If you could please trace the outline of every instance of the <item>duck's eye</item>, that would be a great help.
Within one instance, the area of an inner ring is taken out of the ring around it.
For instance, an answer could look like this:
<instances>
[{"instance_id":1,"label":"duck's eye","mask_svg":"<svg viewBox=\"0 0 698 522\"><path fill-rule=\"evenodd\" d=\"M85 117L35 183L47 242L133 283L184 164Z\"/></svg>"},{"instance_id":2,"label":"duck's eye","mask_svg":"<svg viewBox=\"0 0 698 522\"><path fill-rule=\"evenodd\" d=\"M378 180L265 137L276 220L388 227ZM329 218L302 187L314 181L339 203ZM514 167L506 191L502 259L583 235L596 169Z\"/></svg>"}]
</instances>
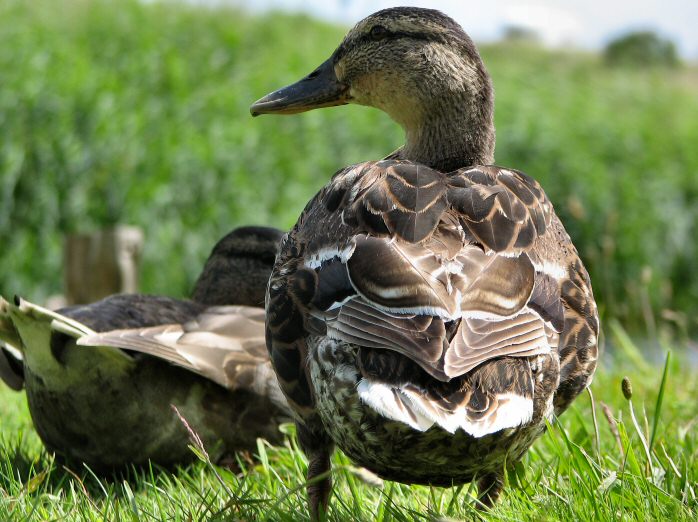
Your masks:
<instances>
[{"instance_id":1,"label":"duck's eye","mask_svg":"<svg viewBox=\"0 0 698 522\"><path fill-rule=\"evenodd\" d=\"M389 33L387 29L381 25L377 25L372 27L370 31L370 35L372 40L377 41L382 40L387 37Z\"/></svg>"}]
</instances>

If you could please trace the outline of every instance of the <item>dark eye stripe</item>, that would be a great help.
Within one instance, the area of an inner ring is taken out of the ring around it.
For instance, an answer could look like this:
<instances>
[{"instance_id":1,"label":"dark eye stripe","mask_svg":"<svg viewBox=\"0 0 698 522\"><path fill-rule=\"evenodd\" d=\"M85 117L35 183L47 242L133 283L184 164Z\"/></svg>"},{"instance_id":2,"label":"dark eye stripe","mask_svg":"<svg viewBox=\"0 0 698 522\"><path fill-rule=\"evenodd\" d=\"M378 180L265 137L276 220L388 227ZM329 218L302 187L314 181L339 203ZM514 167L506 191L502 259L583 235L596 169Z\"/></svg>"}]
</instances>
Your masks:
<instances>
[{"instance_id":1,"label":"dark eye stripe","mask_svg":"<svg viewBox=\"0 0 698 522\"><path fill-rule=\"evenodd\" d=\"M388 38L410 38L420 40L426 40L434 38L426 33L401 31L396 32L390 32Z\"/></svg>"},{"instance_id":2,"label":"dark eye stripe","mask_svg":"<svg viewBox=\"0 0 698 522\"><path fill-rule=\"evenodd\" d=\"M374 40L371 35L370 32L363 35L347 45L341 45L335 52L333 58L333 63L337 63L350 49L367 43L379 43L386 40L404 38L409 38L419 40L434 40L441 41L441 39L429 34L421 32L395 31L388 31L386 36L382 40L378 41Z\"/></svg>"},{"instance_id":3,"label":"dark eye stripe","mask_svg":"<svg viewBox=\"0 0 698 522\"><path fill-rule=\"evenodd\" d=\"M429 35L425 33L421 33L402 31L390 31L388 30L385 35L382 39L382 41L392 39L405 38L409 38L421 40L425 40L429 39ZM368 33L359 38L356 43L362 43L370 41L375 41L370 33Z\"/></svg>"}]
</instances>

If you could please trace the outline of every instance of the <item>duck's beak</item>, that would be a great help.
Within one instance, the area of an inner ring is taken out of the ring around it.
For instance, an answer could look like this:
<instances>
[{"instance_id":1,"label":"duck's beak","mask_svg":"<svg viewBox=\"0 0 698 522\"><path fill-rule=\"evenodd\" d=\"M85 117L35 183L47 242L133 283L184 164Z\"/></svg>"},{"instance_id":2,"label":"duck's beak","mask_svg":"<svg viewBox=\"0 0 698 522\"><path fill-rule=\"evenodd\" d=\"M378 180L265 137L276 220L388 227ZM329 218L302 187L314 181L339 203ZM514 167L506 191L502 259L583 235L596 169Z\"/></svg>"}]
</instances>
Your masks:
<instances>
[{"instance_id":1,"label":"duck's beak","mask_svg":"<svg viewBox=\"0 0 698 522\"><path fill-rule=\"evenodd\" d=\"M339 81L335 73L332 58L330 58L302 80L272 92L254 103L249 109L253 117L262 114L294 114L318 108L342 105L348 103L348 86Z\"/></svg>"}]
</instances>

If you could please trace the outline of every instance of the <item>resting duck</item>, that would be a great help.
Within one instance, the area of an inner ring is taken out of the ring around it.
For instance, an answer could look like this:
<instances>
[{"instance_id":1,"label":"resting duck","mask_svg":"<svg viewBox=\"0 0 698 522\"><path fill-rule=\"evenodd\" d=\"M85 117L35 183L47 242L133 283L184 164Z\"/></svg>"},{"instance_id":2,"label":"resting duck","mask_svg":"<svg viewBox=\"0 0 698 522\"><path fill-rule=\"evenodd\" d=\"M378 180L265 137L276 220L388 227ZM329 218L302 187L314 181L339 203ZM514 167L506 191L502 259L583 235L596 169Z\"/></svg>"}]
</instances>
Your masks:
<instances>
[{"instance_id":1,"label":"resting duck","mask_svg":"<svg viewBox=\"0 0 698 522\"><path fill-rule=\"evenodd\" d=\"M515 464L544 430L546 421L562 413L590 382L596 366L599 323L589 278L569 237L538 182L519 171L492 165L494 152L493 95L490 78L471 39L455 21L438 11L415 8L390 8L359 21L328 60L301 81L267 95L251 106L252 114L290 114L321 107L352 103L380 108L404 128L407 143L385 159L342 168L306 206L296 225L283 239L267 292L267 343L281 387L295 413L300 444L309 457L308 481L328 472L334 443L361 465L386 478L402 482L446 486L478 480L481 506L490 506L500 494L505 466ZM316 518L327 508L330 478L313 482L308 488L311 513Z\"/></svg>"},{"instance_id":2,"label":"resting duck","mask_svg":"<svg viewBox=\"0 0 698 522\"><path fill-rule=\"evenodd\" d=\"M211 450L212 459L235 451L255 449L257 437L280 442L279 422L290 419L290 412L280 391L264 345L264 309L260 307L282 232L257 226L235 229L215 246L195 287L192 300L133 294L113 295L93 304L69 307L53 312L16 297L14 303L0 302L0 338L15 349L4 350L4 375L14 389L26 387L30 412L39 436L50 451L86 463L93 469L105 471L150 461L169 466L192 459L187 431L170 405L174 405Z\"/></svg>"}]
</instances>

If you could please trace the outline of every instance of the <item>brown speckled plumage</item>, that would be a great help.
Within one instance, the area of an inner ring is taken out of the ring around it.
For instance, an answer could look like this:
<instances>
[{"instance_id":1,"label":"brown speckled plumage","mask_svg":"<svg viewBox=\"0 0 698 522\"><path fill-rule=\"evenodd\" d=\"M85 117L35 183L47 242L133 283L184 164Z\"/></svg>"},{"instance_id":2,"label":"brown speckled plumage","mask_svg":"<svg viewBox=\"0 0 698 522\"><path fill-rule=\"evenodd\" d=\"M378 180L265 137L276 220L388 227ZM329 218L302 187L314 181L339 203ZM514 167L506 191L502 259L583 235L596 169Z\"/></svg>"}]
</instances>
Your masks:
<instances>
[{"instance_id":1,"label":"brown speckled plumage","mask_svg":"<svg viewBox=\"0 0 698 522\"><path fill-rule=\"evenodd\" d=\"M350 102L380 107L405 129L407 144L386 158L344 168L310 201L282 244L269 284L267 299L267 344L281 386L295 412L301 444L310 458L309 479L329 469L328 456L334 442L358 463L387 478L404 482L447 486L478 479L484 506L498 498L505 467L519 460L556 413L560 415L591 380L596 365L598 320L589 279L576 251L539 183L519 171L492 165L494 145L492 92L489 77L472 43L457 24L441 13L415 7L383 10L356 24L327 63L298 84L272 93L252 106L253 113L285 113ZM309 490L311 513L316 517L326 506L330 481L321 481Z\"/></svg>"}]
</instances>

